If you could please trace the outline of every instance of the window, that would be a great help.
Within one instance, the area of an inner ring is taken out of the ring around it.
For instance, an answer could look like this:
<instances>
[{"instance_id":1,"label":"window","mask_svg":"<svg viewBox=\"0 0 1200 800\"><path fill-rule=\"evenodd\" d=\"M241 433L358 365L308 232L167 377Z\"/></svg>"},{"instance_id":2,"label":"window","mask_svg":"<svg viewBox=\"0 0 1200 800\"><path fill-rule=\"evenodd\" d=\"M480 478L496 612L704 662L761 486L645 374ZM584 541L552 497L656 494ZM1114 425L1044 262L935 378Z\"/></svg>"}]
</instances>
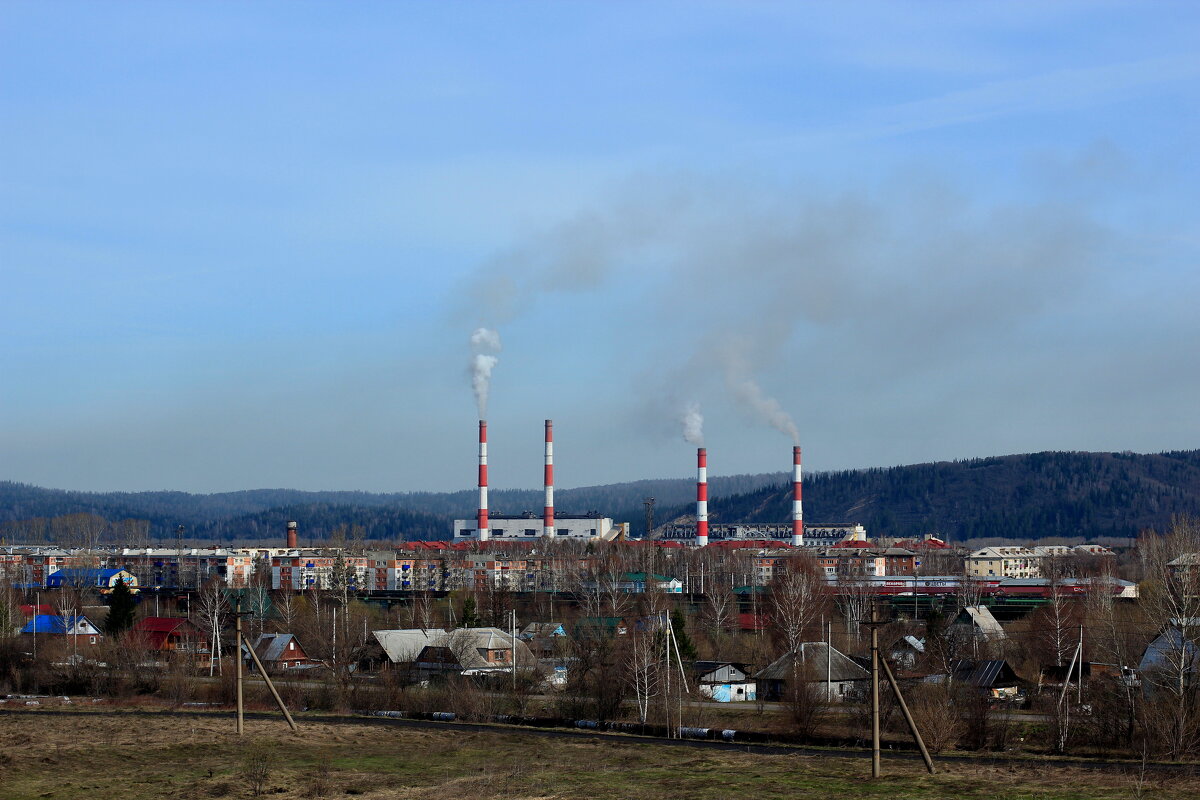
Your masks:
<instances>
[{"instance_id":1,"label":"window","mask_svg":"<svg viewBox=\"0 0 1200 800\"><path fill-rule=\"evenodd\" d=\"M458 535L461 537L467 537L471 535L474 531L471 529L460 529Z\"/></svg>"},{"instance_id":2,"label":"window","mask_svg":"<svg viewBox=\"0 0 1200 800\"><path fill-rule=\"evenodd\" d=\"M493 529L491 532L492 535L498 537L503 537L505 534L505 529Z\"/></svg>"},{"instance_id":3,"label":"window","mask_svg":"<svg viewBox=\"0 0 1200 800\"><path fill-rule=\"evenodd\" d=\"M293 642L289 642L288 648L289 652L295 649L295 643Z\"/></svg>"},{"instance_id":4,"label":"window","mask_svg":"<svg viewBox=\"0 0 1200 800\"><path fill-rule=\"evenodd\" d=\"M534 529L524 529L524 535L527 536L535 536L536 534L536 530Z\"/></svg>"},{"instance_id":5,"label":"window","mask_svg":"<svg viewBox=\"0 0 1200 800\"><path fill-rule=\"evenodd\" d=\"M570 532L568 529L556 529L556 536L568 536Z\"/></svg>"}]
</instances>

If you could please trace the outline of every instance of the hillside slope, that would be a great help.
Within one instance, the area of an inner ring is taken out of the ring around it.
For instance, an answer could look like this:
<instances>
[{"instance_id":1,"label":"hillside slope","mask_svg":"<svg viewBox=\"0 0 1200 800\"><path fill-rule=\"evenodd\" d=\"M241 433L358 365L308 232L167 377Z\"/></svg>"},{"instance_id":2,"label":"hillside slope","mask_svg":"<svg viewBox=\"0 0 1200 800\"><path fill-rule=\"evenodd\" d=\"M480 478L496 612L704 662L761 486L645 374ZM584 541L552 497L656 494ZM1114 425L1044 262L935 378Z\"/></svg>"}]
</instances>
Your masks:
<instances>
[{"instance_id":1,"label":"hillside slope","mask_svg":"<svg viewBox=\"0 0 1200 800\"><path fill-rule=\"evenodd\" d=\"M873 469L807 474L804 493L807 522L862 522L873 535L910 536L932 531L955 540L982 537L1037 538L1052 536L1131 536L1148 527L1164 527L1174 514L1200 514L1200 451L1179 451L1158 454L1051 452ZM448 538L453 517L472 517L477 496L473 490L444 493L309 492L271 489L204 495L175 492L91 493L47 489L0 481L0 523L86 512L114 521L131 518L150 520L152 537L173 536L176 525L187 525L190 537L219 541L277 536L288 518L300 522L303 540L320 540L341 525L360 526L369 540ZM595 509L630 524L635 536L645 531L643 498L656 498L655 522L690 516L695 489L691 479L661 479L561 490L555 494L559 511L577 513ZM792 496L785 473L712 477L710 484L710 517L715 521L788 521ZM541 512L542 492L533 490L492 490L491 507L494 513Z\"/></svg>"},{"instance_id":2,"label":"hillside slope","mask_svg":"<svg viewBox=\"0 0 1200 800\"><path fill-rule=\"evenodd\" d=\"M1176 514L1200 515L1200 451L1180 451L1151 455L1116 453L1050 452L866 470L818 473L806 478L804 489L805 517L807 522L855 522L864 524L872 535L911 536L931 532L953 540L987 537L1014 538L1132 536L1147 528L1164 528ZM787 521L790 517L791 485L782 484L737 496L710 496L710 519L717 521ZM682 505L668 512L683 517L693 512L689 505Z\"/></svg>"}]
</instances>

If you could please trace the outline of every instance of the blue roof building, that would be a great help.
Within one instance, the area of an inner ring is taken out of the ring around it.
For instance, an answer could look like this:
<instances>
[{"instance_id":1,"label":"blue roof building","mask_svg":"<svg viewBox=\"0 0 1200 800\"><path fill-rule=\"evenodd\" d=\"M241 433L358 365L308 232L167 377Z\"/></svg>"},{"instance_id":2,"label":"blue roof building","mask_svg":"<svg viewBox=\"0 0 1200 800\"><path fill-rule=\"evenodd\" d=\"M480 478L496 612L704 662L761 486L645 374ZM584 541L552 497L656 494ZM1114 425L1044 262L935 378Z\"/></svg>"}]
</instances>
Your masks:
<instances>
[{"instance_id":1,"label":"blue roof building","mask_svg":"<svg viewBox=\"0 0 1200 800\"><path fill-rule=\"evenodd\" d=\"M137 576L125 570L114 568L69 568L56 571L47 578L47 588L75 587L84 587L104 589L110 590L115 587L118 581L123 581L127 588L135 589L138 585Z\"/></svg>"},{"instance_id":2,"label":"blue roof building","mask_svg":"<svg viewBox=\"0 0 1200 800\"><path fill-rule=\"evenodd\" d=\"M39 614L32 618L21 630L21 634L54 635L76 635L97 636L101 633L92 622L82 615L67 616Z\"/></svg>"}]
</instances>

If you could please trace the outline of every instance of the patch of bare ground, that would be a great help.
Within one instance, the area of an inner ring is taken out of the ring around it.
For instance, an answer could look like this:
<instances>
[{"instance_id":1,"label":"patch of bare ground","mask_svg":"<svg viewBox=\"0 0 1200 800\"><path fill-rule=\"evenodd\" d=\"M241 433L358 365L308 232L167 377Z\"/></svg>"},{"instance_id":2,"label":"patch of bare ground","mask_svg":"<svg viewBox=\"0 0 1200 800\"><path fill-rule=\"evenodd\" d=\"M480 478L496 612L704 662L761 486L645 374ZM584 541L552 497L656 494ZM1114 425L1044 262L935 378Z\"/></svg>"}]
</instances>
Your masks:
<instances>
[{"instance_id":1,"label":"patch of bare ground","mask_svg":"<svg viewBox=\"0 0 1200 800\"><path fill-rule=\"evenodd\" d=\"M868 760L675 748L620 740L551 739L521 732L492 733L346 725L302 719L300 735L292 734L282 721L247 720L247 735L236 738L231 717L135 716L113 712L57 716L30 711L0 715L0 795L6 800L122 796L166 798L395 798L495 797L522 800L689 797L698 799L802 797L907 799L976 798L983 800L1111 798L1194 798L1200 791L1198 779L1025 763L1004 766L942 763L936 776L927 776L917 761L886 760L884 779L870 781Z\"/></svg>"}]
</instances>

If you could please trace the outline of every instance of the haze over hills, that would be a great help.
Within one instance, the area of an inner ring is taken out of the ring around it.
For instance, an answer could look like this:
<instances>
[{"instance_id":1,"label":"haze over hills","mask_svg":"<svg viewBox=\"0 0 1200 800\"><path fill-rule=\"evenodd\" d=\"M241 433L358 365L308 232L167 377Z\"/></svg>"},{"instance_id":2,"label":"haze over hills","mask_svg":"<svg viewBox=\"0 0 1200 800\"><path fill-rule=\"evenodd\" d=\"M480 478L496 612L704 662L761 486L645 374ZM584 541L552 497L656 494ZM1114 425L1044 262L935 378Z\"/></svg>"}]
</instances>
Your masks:
<instances>
[{"instance_id":1,"label":"haze over hills","mask_svg":"<svg viewBox=\"0 0 1200 800\"><path fill-rule=\"evenodd\" d=\"M932 532L952 540L985 537L1015 538L1133 536L1145 528L1164 528L1176 514L1200 514L1200 449L1156 454L1051 452L861 470L809 473L805 480L805 517L808 522L860 522L874 535L909 536ZM176 525L186 525L188 539L221 542L278 537L289 518L300 522L302 541L321 541L341 526L360 526L364 538L384 540L448 539L453 518L472 516L476 505L476 491L380 494L348 491L314 492L268 489L204 495L181 492L90 493L39 488L12 482L0 482L0 523L9 542L31 528L14 526L15 521L91 512L113 522L129 518L149 520L151 538L173 537ZM696 487L690 479L660 479L556 491L557 510L573 514L595 509L629 524L635 536L645 531L644 497L656 498L656 523L690 516ZM784 473L711 477L710 481L710 518L714 521L786 521L790 514L790 477ZM534 490L493 490L490 494L493 513L541 512L542 491Z\"/></svg>"}]
</instances>

